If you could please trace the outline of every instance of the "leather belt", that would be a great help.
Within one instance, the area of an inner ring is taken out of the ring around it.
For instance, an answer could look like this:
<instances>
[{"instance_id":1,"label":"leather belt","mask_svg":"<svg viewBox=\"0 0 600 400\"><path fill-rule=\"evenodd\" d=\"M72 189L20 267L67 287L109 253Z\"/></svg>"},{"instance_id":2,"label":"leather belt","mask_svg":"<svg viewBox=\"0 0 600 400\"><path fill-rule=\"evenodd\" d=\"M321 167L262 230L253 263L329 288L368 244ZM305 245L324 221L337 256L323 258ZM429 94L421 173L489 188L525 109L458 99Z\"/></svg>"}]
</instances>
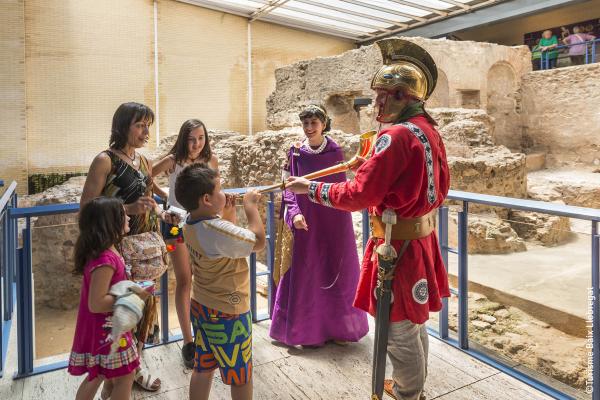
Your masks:
<instances>
[{"instance_id":1,"label":"leather belt","mask_svg":"<svg viewBox=\"0 0 600 400\"><path fill-rule=\"evenodd\" d=\"M427 214L416 218L398 218L396 224L392 226L392 231L391 240L411 240L423 238L428 236L435 230L437 209L434 209ZM371 236L375 238L385 238L385 225L382 221L381 216L370 216Z\"/></svg>"}]
</instances>

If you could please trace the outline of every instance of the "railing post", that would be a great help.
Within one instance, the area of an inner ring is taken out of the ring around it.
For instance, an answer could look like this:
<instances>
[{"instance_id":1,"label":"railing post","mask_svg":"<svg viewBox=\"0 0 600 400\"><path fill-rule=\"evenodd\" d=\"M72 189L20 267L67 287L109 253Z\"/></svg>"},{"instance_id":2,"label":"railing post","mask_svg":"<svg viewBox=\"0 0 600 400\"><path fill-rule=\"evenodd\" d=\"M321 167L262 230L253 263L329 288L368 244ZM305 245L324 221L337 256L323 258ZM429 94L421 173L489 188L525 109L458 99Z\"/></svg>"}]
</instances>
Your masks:
<instances>
[{"instance_id":1,"label":"railing post","mask_svg":"<svg viewBox=\"0 0 600 400\"><path fill-rule=\"evenodd\" d=\"M593 63L597 62L595 60L596 47L596 43L597 43L595 39L593 42L592 40L592 63Z\"/></svg>"},{"instance_id":2,"label":"railing post","mask_svg":"<svg viewBox=\"0 0 600 400\"><path fill-rule=\"evenodd\" d=\"M439 208L438 217L438 228L439 244L443 262L447 273L448 269L448 207L443 206ZM442 309L439 314L439 334L440 338L444 339L448 338L448 298L442 298Z\"/></svg>"},{"instance_id":3,"label":"railing post","mask_svg":"<svg viewBox=\"0 0 600 400\"><path fill-rule=\"evenodd\" d=\"M9 301L11 313L11 320L14 309L14 286L16 281L17 265L17 253L18 231L18 220L9 217L9 229L10 231L8 245L10 250L9 253L9 274L11 282L10 289L10 296ZM17 208L18 204L18 196L15 192L11 202L11 210Z\"/></svg>"},{"instance_id":4,"label":"railing post","mask_svg":"<svg viewBox=\"0 0 600 400\"><path fill-rule=\"evenodd\" d=\"M593 370L592 373L593 378L592 385L592 400L600 400L600 353L599 349L600 345L600 304L599 300L600 290L600 277L599 264L600 246L598 232L598 221L592 221L592 286L593 292L592 311L593 315L592 332L592 350L593 354L592 365Z\"/></svg>"},{"instance_id":5,"label":"railing post","mask_svg":"<svg viewBox=\"0 0 600 400\"><path fill-rule=\"evenodd\" d=\"M256 291L257 287L256 282L256 268L257 270L256 261L256 253L252 253L250 256L250 296L252 319L253 322L257 322L257 310Z\"/></svg>"},{"instance_id":6,"label":"railing post","mask_svg":"<svg viewBox=\"0 0 600 400\"><path fill-rule=\"evenodd\" d=\"M160 319L161 341L163 343L168 343L170 339L169 324L169 281L168 268L160 278ZM168 209L167 201L154 194L155 201L162 204L164 210ZM160 232L164 232L167 231L167 223L161 220L160 223ZM186 329L190 329L190 327L180 327L181 330Z\"/></svg>"},{"instance_id":7,"label":"railing post","mask_svg":"<svg viewBox=\"0 0 600 400\"><path fill-rule=\"evenodd\" d=\"M23 249L22 260L17 271L17 295L19 300L17 303L17 320L18 358L18 368L17 377L25 376L33 372L33 331L32 282L32 249L31 226L30 217L26 217L26 227L23 231Z\"/></svg>"},{"instance_id":8,"label":"railing post","mask_svg":"<svg viewBox=\"0 0 600 400\"><path fill-rule=\"evenodd\" d=\"M11 318L12 311L10 298L12 294L10 289L12 286L12 274L9 262L9 256L10 250L9 241L9 237L11 233L10 220L9 212L7 207L2 220L2 258L0 267L1 271L0 272L3 278L2 286L1 290L2 294L2 318L0 322L10 320ZM0 209L0 216L2 212Z\"/></svg>"},{"instance_id":9,"label":"railing post","mask_svg":"<svg viewBox=\"0 0 600 400\"><path fill-rule=\"evenodd\" d=\"M363 255L366 250L366 249L370 235L370 225L368 211L366 209L362 211L362 233L363 251Z\"/></svg>"},{"instance_id":10,"label":"railing post","mask_svg":"<svg viewBox=\"0 0 600 400\"><path fill-rule=\"evenodd\" d=\"M170 338L169 325L169 282L168 269L163 274L160 279L160 299L161 321L161 343L168 343ZM182 331L185 329L190 329L190 327L180 327Z\"/></svg>"},{"instance_id":11,"label":"railing post","mask_svg":"<svg viewBox=\"0 0 600 400\"><path fill-rule=\"evenodd\" d=\"M542 58L543 62L542 65L542 70L548 69L547 68L547 62L548 62L547 58L547 54L546 52L542 52Z\"/></svg>"},{"instance_id":12,"label":"railing post","mask_svg":"<svg viewBox=\"0 0 600 400\"><path fill-rule=\"evenodd\" d=\"M275 197L273 192L269 192L269 200L267 204L267 222L266 226L268 239L267 263L268 273L268 312L269 318L271 317L273 298L273 270L275 247L276 238L275 227Z\"/></svg>"},{"instance_id":13,"label":"railing post","mask_svg":"<svg viewBox=\"0 0 600 400\"><path fill-rule=\"evenodd\" d=\"M461 349L469 349L468 326L469 317L468 312L468 201L463 201L463 210L459 212L458 221L458 282L459 298L458 321L458 336Z\"/></svg>"},{"instance_id":14,"label":"railing post","mask_svg":"<svg viewBox=\"0 0 600 400\"><path fill-rule=\"evenodd\" d=\"M589 53L589 49L588 42L585 42L585 52L586 50L585 57L585 64L588 64L589 63L588 59Z\"/></svg>"}]
</instances>

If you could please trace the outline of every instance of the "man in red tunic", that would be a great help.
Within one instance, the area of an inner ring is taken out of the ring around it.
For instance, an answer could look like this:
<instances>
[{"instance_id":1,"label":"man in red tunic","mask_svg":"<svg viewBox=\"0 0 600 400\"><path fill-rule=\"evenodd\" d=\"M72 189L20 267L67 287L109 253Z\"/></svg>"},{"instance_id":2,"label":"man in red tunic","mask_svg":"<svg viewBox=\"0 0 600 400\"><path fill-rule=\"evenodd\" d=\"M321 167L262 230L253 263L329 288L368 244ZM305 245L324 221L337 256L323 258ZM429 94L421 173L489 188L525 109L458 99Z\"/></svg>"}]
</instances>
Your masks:
<instances>
[{"instance_id":1,"label":"man in red tunic","mask_svg":"<svg viewBox=\"0 0 600 400\"><path fill-rule=\"evenodd\" d=\"M392 380L385 380L385 391L396 399L415 400L424 399L423 391L427 370L428 338L425 325L430 313L442 309L442 298L450 296L446 271L441 256L436 235L434 231L436 210L445 200L449 187L449 172L444 145L440 136L434 127L435 122L424 109L424 102L433 91L437 78L437 70L432 58L424 49L410 42L399 39L387 39L378 42L385 63L374 76L371 86L377 93L378 121L388 126L379 132L373 155L356 170L355 178L350 181L332 184L291 177L285 187L299 194L306 193L312 201L327 206L349 211L356 211L368 208L371 216L372 233L366 250L354 305L375 316L377 306L376 289L378 282L378 259L375 250L382 244L385 230L381 217L386 208L396 213L397 222L392 228L391 243L399 256L393 276L391 309L387 351L393 365Z\"/></svg>"}]
</instances>

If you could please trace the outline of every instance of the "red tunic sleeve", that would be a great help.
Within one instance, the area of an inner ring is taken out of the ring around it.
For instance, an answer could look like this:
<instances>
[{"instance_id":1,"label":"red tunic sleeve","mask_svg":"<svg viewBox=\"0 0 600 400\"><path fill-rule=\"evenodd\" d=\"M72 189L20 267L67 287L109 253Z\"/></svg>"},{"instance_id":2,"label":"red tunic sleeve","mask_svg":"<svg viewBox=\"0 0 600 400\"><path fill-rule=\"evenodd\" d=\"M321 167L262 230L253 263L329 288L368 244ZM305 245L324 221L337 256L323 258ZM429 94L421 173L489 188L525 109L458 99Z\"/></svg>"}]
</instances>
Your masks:
<instances>
[{"instance_id":1,"label":"red tunic sleeve","mask_svg":"<svg viewBox=\"0 0 600 400\"><path fill-rule=\"evenodd\" d=\"M335 184L316 182L311 182L308 195L311 201L327 206L350 211L356 211L371 207L371 214L380 215L387 208L391 208L402 218L409 218L421 216L440 206L447 195L449 186L449 173L444 146L439 134L423 116L412 118L409 122L396 125L381 131L377 140L373 156L357 170L354 180Z\"/></svg>"},{"instance_id":2,"label":"red tunic sleeve","mask_svg":"<svg viewBox=\"0 0 600 400\"><path fill-rule=\"evenodd\" d=\"M408 146L406 141L402 139L403 135L407 134L407 130L400 126L394 126L379 133L373 156L364 163L356 172L355 178L350 181L332 184L313 182L310 187L309 198L313 201L335 208L350 211L356 211L379 204L390 191L391 187L405 171L408 160L406 156Z\"/></svg>"}]
</instances>

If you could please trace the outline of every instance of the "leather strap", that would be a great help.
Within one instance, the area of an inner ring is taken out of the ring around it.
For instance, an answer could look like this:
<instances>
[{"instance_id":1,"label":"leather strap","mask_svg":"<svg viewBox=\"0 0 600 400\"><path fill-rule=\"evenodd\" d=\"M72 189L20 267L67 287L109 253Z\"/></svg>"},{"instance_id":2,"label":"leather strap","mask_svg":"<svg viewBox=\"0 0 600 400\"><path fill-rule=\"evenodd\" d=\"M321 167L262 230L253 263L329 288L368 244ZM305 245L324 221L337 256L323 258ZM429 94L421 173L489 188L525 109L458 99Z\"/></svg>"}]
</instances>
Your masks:
<instances>
[{"instance_id":1,"label":"leather strap","mask_svg":"<svg viewBox=\"0 0 600 400\"><path fill-rule=\"evenodd\" d=\"M434 209L427 214L421 217L404 219L402 218L398 218L397 223L392 228L391 240L411 240L423 238L428 236L435 230L437 209ZM375 238L379 238L383 239L385 236L385 226L380 216L370 216L370 221L372 234L370 235Z\"/></svg>"}]
</instances>

